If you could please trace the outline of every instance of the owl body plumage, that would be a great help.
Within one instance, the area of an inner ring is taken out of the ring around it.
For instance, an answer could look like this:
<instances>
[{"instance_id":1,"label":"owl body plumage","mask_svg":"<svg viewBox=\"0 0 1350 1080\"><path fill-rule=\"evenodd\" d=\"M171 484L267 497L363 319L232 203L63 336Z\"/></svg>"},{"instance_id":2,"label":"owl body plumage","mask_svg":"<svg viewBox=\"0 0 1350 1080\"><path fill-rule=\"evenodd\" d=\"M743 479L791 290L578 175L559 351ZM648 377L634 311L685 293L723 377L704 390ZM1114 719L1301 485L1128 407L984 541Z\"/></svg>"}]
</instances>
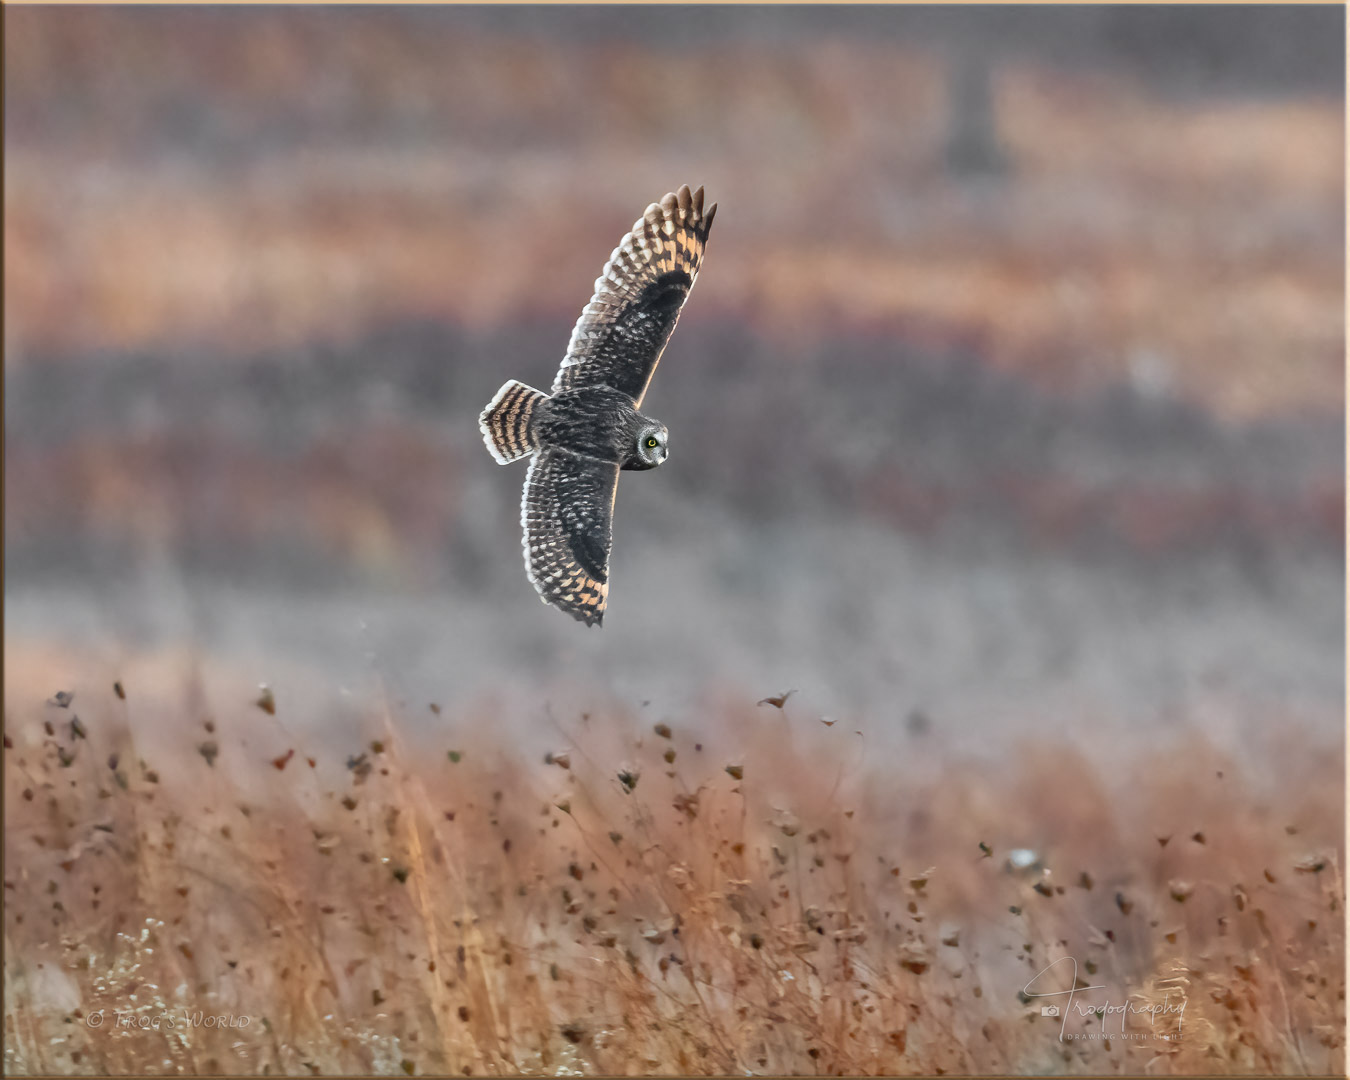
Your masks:
<instances>
[{"instance_id":1,"label":"owl body plumage","mask_svg":"<svg viewBox=\"0 0 1350 1080\"><path fill-rule=\"evenodd\" d=\"M666 426L638 411L650 380L698 272L717 204L703 210L703 189L691 193L687 186L650 205L612 254L573 332L549 395L512 379L499 390L480 416L480 428L489 452L502 465L529 455L521 515L526 572L542 599L590 625L601 624L607 603L613 507L619 471L656 468L666 459Z\"/></svg>"},{"instance_id":2,"label":"owl body plumage","mask_svg":"<svg viewBox=\"0 0 1350 1080\"><path fill-rule=\"evenodd\" d=\"M660 425L638 411L628 396L608 386L589 386L560 392L546 399L540 405L536 429L541 443L628 468L637 467L636 442L639 430Z\"/></svg>"}]
</instances>

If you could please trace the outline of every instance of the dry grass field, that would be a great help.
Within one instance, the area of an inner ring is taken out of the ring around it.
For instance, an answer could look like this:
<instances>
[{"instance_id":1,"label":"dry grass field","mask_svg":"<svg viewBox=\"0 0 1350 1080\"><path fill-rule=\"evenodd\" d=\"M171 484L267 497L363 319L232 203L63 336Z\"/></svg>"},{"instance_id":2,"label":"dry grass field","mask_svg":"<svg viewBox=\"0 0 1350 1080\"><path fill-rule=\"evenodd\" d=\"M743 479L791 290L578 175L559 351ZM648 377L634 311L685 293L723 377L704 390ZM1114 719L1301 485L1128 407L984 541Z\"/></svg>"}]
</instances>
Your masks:
<instances>
[{"instance_id":1,"label":"dry grass field","mask_svg":"<svg viewBox=\"0 0 1350 1080\"><path fill-rule=\"evenodd\" d=\"M213 708L188 664L161 663L159 684L79 685L67 706L34 690L42 656L6 658L5 1062L8 1073L306 1073L601 1074L1341 1073L1344 1063L1343 901L1339 760L1299 752L1300 784L1276 788L1201 744L1175 746L1119 768L1044 739L993 766L917 755L899 768L869 766L864 736L795 708L727 700L707 715L662 719L642 707L555 718L556 750L529 758L494 730L491 708L437 716L445 737L404 742L400 711L438 708L395 701L359 721L363 733L341 756L286 723L286 705L239 686L237 708ZM1032 995L1068 990L1076 962L1079 991L1054 1019Z\"/></svg>"}]
</instances>

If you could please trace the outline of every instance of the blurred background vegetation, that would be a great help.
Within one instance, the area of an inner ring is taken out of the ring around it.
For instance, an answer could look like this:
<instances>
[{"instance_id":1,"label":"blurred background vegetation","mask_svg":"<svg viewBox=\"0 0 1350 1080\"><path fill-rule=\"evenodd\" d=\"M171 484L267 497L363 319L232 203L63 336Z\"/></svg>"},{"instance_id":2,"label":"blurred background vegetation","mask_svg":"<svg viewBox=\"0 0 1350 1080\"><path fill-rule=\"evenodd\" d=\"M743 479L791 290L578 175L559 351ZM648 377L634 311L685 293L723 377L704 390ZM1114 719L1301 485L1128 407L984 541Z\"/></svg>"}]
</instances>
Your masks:
<instances>
[{"instance_id":1,"label":"blurred background vegetation","mask_svg":"<svg viewBox=\"0 0 1350 1080\"><path fill-rule=\"evenodd\" d=\"M1344 13L1334 7L696 8L5 9L6 673L101 672L188 646L253 683L347 689L374 671L402 694L454 705L523 693L523 702L657 699L673 709L724 691L760 694L794 685L822 712L850 710L887 737L930 727L955 745L1073 725L1149 741L1174 726L1197 726L1245 754L1293 719L1337 741L1343 697ZM497 469L479 443L477 411L506 376L546 386L602 261L645 203L687 181L722 206L705 269L647 403L673 432L670 466L625 483L619 497L610 620L591 634L539 605L518 564L519 470Z\"/></svg>"}]
</instances>

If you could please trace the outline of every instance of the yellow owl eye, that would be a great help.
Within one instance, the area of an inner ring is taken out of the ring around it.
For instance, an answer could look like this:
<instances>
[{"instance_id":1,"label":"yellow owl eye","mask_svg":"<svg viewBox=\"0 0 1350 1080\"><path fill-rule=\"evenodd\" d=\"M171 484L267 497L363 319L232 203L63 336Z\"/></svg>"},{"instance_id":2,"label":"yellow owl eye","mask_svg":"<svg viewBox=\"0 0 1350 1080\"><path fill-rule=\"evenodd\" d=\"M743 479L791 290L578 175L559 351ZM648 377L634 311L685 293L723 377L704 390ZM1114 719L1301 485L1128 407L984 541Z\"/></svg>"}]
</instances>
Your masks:
<instances>
[{"instance_id":1,"label":"yellow owl eye","mask_svg":"<svg viewBox=\"0 0 1350 1080\"><path fill-rule=\"evenodd\" d=\"M656 448L658 445L658 440L653 436L649 436L646 441L646 446L649 448Z\"/></svg>"}]
</instances>

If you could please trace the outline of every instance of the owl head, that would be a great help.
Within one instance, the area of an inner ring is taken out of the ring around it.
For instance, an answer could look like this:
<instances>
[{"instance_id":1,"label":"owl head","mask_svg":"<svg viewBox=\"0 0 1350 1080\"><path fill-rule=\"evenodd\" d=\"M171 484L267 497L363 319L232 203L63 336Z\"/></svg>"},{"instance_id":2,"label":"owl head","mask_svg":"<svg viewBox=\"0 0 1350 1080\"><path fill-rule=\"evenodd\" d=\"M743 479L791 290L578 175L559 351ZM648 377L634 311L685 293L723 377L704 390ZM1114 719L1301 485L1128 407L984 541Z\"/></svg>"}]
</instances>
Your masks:
<instances>
[{"instance_id":1,"label":"owl head","mask_svg":"<svg viewBox=\"0 0 1350 1080\"><path fill-rule=\"evenodd\" d=\"M664 424L652 421L641 425L637 431L635 449L623 468L634 470L644 470L654 468L660 465L666 460L668 452L667 445L668 431Z\"/></svg>"}]
</instances>

